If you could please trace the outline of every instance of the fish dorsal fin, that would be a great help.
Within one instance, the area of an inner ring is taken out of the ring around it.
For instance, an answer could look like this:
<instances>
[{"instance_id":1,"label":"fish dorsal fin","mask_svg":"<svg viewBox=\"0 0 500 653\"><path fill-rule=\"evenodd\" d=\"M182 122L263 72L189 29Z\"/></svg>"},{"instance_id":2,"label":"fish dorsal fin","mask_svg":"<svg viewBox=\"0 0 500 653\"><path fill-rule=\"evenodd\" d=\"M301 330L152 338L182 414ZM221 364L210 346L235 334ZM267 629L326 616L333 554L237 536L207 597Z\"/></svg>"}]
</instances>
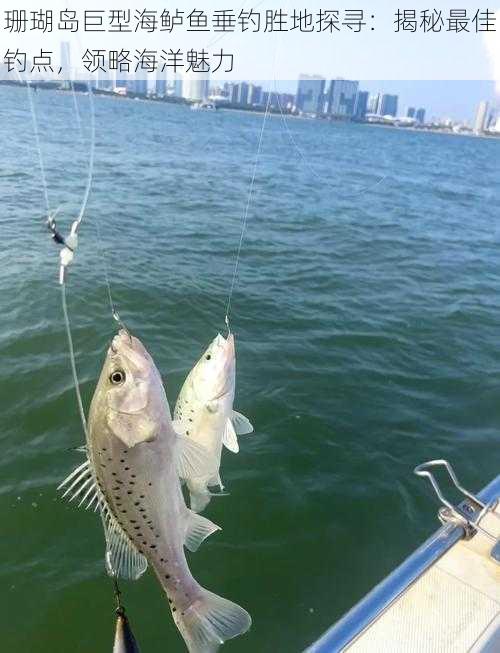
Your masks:
<instances>
[{"instance_id":1,"label":"fish dorsal fin","mask_svg":"<svg viewBox=\"0 0 500 653\"><path fill-rule=\"evenodd\" d=\"M177 471L180 478L185 479L201 477L211 473L215 467L213 457L207 449L193 440L184 436L178 435L177 446Z\"/></svg>"},{"instance_id":2,"label":"fish dorsal fin","mask_svg":"<svg viewBox=\"0 0 500 653\"><path fill-rule=\"evenodd\" d=\"M147 561L139 552L125 533L112 514L104 496L96 483L88 458L84 463L80 465L59 485L58 489L66 488L61 497L69 497L69 501L80 498L79 507L86 503L85 509L92 507L96 510L100 508L105 533L106 545L106 568L110 575L133 580L137 579L147 569Z\"/></svg>"},{"instance_id":3,"label":"fish dorsal fin","mask_svg":"<svg viewBox=\"0 0 500 653\"><path fill-rule=\"evenodd\" d=\"M106 568L109 575L129 580L136 580L146 571L148 564L146 558L140 553L119 524L103 498L101 510L101 514L105 532L106 544Z\"/></svg>"},{"instance_id":4,"label":"fish dorsal fin","mask_svg":"<svg viewBox=\"0 0 500 653\"><path fill-rule=\"evenodd\" d=\"M187 514L186 524L185 545L190 551L195 552L204 540L213 533L221 529L221 528L206 518L188 509Z\"/></svg>"},{"instance_id":5,"label":"fish dorsal fin","mask_svg":"<svg viewBox=\"0 0 500 653\"><path fill-rule=\"evenodd\" d=\"M252 425L248 419L245 416L238 412L233 410L232 415L232 421L237 435L244 435L252 433L254 430Z\"/></svg>"},{"instance_id":6,"label":"fish dorsal fin","mask_svg":"<svg viewBox=\"0 0 500 653\"><path fill-rule=\"evenodd\" d=\"M222 441L225 447L234 453L239 453L239 447L236 432L233 425L232 421L228 418L226 422L224 431Z\"/></svg>"}]
</instances>

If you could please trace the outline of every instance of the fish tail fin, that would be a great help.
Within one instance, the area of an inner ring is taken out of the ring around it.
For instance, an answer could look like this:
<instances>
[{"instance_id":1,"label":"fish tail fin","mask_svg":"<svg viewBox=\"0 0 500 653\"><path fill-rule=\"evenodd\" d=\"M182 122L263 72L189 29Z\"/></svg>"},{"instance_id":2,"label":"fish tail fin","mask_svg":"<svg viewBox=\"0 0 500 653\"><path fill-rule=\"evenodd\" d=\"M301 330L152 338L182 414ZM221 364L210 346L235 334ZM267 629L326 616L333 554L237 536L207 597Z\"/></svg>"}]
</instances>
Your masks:
<instances>
[{"instance_id":1,"label":"fish tail fin","mask_svg":"<svg viewBox=\"0 0 500 653\"><path fill-rule=\"evenodd\" d=\"M190 653L215 653L226 640L233 638L246 632L251 627L251 618L247 611L238 605L207 590L200 587L200 596L186 609L177 616L176 622Z\"/></svg>"}]
</instances>

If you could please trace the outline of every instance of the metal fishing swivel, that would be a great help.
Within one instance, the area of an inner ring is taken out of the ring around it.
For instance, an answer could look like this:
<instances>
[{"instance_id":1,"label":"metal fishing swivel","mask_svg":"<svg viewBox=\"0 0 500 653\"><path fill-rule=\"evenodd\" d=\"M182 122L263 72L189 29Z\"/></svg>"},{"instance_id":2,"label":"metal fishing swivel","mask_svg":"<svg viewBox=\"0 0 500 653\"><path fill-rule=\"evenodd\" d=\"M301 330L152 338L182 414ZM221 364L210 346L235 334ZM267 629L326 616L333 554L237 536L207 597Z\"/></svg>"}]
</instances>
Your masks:
<instances>
[{"instance_id":1,"label":"metal fishing swivel","mask_svg":"<svg viewBox=\"0 0 500 653\"><path fill-rule=\"evenodd\" d=\"M59 207L54 213L50 214L47 219L47 228L51 231L53 240L58 244L63 246L60 252L60 269L59 280L60 284L63 284L65 280L65 270L73 261L75 252L78 245L78 235L77 233L80 222L79 220L75 220L72 225L69 235L65 237L58 231L55 217L59 211Z\"/></svg>"}]
</instances>

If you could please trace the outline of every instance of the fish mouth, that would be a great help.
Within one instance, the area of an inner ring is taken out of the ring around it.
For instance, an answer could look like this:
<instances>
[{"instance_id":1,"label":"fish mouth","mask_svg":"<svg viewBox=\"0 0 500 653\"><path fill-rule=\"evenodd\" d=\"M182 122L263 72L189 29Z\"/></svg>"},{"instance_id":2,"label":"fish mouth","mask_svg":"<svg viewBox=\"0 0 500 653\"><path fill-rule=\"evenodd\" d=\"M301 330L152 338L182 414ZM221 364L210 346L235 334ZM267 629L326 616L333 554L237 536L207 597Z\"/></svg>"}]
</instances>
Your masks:
<instances>
[{"instance_id":1,"label":"fish mouth","mask_svg":"<svg viewBox=\"0 0 500 653\"><path fill-rule=\"evenodd\" d=\"M235 342L233 334L231 333L225 338L219 333L215 339L214 343L219 350L220 362L220 372L224 381L219 387L219 391L212 398L213 401L219 400L231 392L232 382L231 380L233 373L235 357Z\"/></svg>"},{"instance_id":2,"label":"fish mouth","mask_svg":"<svg viewBox=\"0 0 500 653\"><path fill-rule=\"evenodd\" d=\"M125 329L120 329L117 335L113 337L108 352L112 359L120 356L127 360L138 370L150 367L151 359L146 349L140 340L132 335Z\"/></svg>"}]
</instances>

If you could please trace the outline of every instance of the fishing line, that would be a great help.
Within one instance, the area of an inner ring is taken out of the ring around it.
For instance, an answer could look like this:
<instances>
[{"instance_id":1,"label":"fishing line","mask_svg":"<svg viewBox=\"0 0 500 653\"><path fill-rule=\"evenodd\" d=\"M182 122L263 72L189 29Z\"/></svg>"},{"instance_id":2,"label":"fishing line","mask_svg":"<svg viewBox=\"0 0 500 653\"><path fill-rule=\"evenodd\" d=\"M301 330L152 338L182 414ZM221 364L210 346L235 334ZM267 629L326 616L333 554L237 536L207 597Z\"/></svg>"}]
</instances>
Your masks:
<instances>
[{"instance_id":1,"label":"fishing line","mask_svg":"<svg viewBox=\"0 0 500 653\"><path fill-rule=\"evenodd\" d=\"M72 262L78 242L77 233L84 216L87 206L93 178L95 135L95 120L92 93L89 85L89 96L91 107L91 142L89 166L85 191L77 219L73 223L68 237L64 238L57 230L55 219L56 212L51 215L48 194L48 189L45 169L39 135L39 128L35 105L32 97L31 84L30 80L26 80L26 84L36 144L47 211L47 224L52 233L54 241L64 246L60 254L60 273L59 280L61 288L61 300L66 334L68 343L71 371L80 419L85 436L87 436L87 428L76 364L76 360L67 304L66 289L66 268ZM22 80L18 72L18 77Z\"/></svg>"},{"instance_id":2,"label":"fishing line","mask_svg":"<svg viewBox=\"0 0 500 653\"><path fill-rule=\"evenodd\" d=\"M260 131L257 150L254 162L252 175L248 193L247 200L244 212L239 242L235 258L233 274L229 292L226 305L225 316L225 322L229 332L229 318L232 298L235 286L238 271L240 256L245 235L251 201L252 200L256 176L259 161L262 147L263 137L266 122L269 112L271 97L271 92L269 92L265 111Z\"/></svg>"},{"instance_id":3,"label":"fishing line","mask_svg":"<svg viewBox=\"0 0 500 653\"><path fill-rule=\"evenodd\" d=\"M110 307L112 317L123 329L127 330L116 309L112 294L107 258L105 249L102 244L102 235L99 214L97 211L95 219L95 224L97 235L96 241L98 252L98 256L102 264L103 268L107 296ZM88 172L87 183L83 200L78 219L78 224L82 220L88 201L93 178L95 155L95 104L90 81L88 85L89 93L91 136L90 143L89 168ZM83 145L85 145L85 139L74 84L71 79L70 83L73 99L75 115Z\"/></svg>"},{"instance_id":4,"label":"fishing line","mask_svg":"<svg viewBox=\"0 0 500 653\"><path fill-rule=\"evenodd\" d=\"M41 147L40 140L38 122L36 116L34 101L32 96L31 83L27 78L26 83L27 92L31 115L36 147L37 151L44 197L46 206L47 216L49 220L50 212L50 207L47 182L45 169ZM16 70L17 75L21 84L23 81L19 72Z\"/></svg>"},{"instance_id":5,"label":"fishing line","mask_svg":"<svg viewBox=\"0 0 500 653\"><path fill-rule=\"evenodd\" d=\"M323 183L321 176L313 169L296 140L295 137L290 129L283 110L280 99L275 80L275 85L276 97L280 113L281 121L289 138L304 164L316 179ZM372 185L366 187L349 195L336 194L339 199L353 199L366 193L374 189L387 179L387 175L385 175Z\"/></svg>"}]
</instances>

